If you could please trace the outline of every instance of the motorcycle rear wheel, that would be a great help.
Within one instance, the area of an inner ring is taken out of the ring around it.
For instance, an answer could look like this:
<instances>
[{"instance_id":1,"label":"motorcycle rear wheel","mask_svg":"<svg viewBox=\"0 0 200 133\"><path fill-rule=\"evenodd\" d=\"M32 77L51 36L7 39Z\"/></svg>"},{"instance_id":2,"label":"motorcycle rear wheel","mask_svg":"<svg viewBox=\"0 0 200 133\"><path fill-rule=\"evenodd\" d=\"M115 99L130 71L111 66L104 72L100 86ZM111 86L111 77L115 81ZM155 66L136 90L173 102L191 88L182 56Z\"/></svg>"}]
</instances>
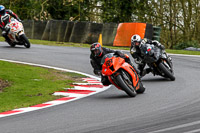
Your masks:
<instances>
[{"instance_id":1,"label":"motorcycle rear wheel","mask_svg":"<svg viewBox=\"0 0 200 133\"><path fill-rule=\"evenodd\" d=\"M30 48L30 46L31 46L29 41L27 37L26 38L25 34L22 34L20 37L21 41L23 41L23 43L26 48Z\"/></svg>"},{"instance_id":2,"label":"motorcycle rear wheel","mask_svg":"<svg viewBox=\"0 0 200 133\"><path fill-rule=\"evenodd\" d=\"M116 78L118 84L122 89L123 90L131 97L135 97L137 94L134 88L131 88L127 85L129 84L124 81L124 77L122 75L118 75Z\"/></svg>"},{"instance_id":3,"label":"motorcycle rear wheel","mask_svg":"<svg viewBox=\"0 0 200 133\"><path fill-rule=\"evenodd\" d=\"M171 81L174 81L175 79L174 75L173 74L169 69L165 67L165 66L162 62L160 63L159 63L158 67L161 69L166 76L166 77L170 78Z\"/></svg>"}]
</instances>

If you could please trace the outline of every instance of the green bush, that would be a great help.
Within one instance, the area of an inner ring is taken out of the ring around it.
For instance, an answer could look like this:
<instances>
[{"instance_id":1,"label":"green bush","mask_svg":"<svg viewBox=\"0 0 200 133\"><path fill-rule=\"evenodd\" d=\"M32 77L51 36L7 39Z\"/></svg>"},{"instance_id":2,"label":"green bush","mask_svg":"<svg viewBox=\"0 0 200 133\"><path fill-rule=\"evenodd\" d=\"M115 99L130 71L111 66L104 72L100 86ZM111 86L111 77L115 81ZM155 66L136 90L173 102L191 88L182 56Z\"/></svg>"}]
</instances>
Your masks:
<instances>
[{"instance_id":1,"label":"green bush","mask_svg":"<svg viewBox=\"0 0 200 133\"><path fill-rule=\"evenodd\" d=\"M200 46L198 42L199 41L194 40L192 41L182 42L174 46L173 48L179 50L184 49L188 47L193 47L198 48Z\"/></svg>"}]
</instances>

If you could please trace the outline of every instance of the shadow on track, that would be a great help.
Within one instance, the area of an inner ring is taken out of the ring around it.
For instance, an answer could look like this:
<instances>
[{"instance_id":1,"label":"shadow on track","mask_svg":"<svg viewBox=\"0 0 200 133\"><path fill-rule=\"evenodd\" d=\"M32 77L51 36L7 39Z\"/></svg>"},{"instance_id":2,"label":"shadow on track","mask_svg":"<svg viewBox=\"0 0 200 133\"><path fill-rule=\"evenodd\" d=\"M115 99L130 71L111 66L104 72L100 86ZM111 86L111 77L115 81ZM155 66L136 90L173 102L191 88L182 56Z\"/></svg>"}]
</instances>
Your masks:
<instances>
[{"instance_id":1,"label":"shadow on track","mask_svg":"<svg viewBox=\"0 0 200 133\"><path fill-rule=\"evenodd\" d=\"M0 47L4 48L17 49L28 49L23 46L19 47L21 46L10 47L12 46L2 46Z\"/></svg>"},{"instance_id":2,"label":"shadow on track","mask_svg":"<svg viewBox=\"0 0 200 133\"><path fill-rule=\"evenodd\" d=\"M126 93L121 90L117 90L117 88L110 88L109 90L111 89L115 90L111 92L113 93L105 93L101 94L97 97L94 98L96 99L100 99L109 100L114 99L112 100L123 99L125 100L126 98L127 100L134 99L140 96L145 94L145 92L142 94L137 94L137 96L135 97L131 97L126 94Z\"/></svg>"},{"instance_id":3,"label":"shadow on track","mask_svg":"<svg viewBox=\"0 0 200 133\"><path fill-rule=\"evenodd\" d=\"M106 95L100 98L107 99L119 99L124 98L122 99L128 98L126 99L130 98L132 97L130 97L126 94L122 94L118 95L120 94L116 95L117 94L113 95L115 94L111 95Z\"/></svg>"},{"instance_id":4,"label":"shadow on track","mask_svg":"<svg viewBox=\"0 0 200 133\"><path fill-rule=\"evenodd\" d=\"M144 82L169 82L170 81L171 83L171 80L167 78L160 77L156 77L154 78L146 78L142 79L144 78L141 79L143 83Z\"/></svg>"}]
</instances>

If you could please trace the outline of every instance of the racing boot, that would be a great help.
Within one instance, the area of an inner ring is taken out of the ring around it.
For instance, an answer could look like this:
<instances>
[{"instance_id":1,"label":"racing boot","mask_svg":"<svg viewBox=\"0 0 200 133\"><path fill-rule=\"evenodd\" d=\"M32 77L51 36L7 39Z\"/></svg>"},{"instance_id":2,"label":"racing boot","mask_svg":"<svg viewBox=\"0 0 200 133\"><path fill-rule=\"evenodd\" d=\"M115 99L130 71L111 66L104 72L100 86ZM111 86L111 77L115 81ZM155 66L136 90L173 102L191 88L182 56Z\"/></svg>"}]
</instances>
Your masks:
<instances>
[{"instance_id":1,"label":"racing boot","mask_svg":"<svg viewBox=\"0 0 200 133\"><path fill-rule=\"evenodd\" d=\"M5 39L6 42L10 45L12 45L12 42L7 35L9 34L4 30L3 32L2 30L2 35Z\"/></svg>"},{"instance_id":2,"label":"racing boot","mask_svg":"<svg viewBox=\"0 0 200 133\"><path fill-rule=\"evenodd\" d=\"M144 69L144 70L140 72L140 76L143 77L147 74L150 74L148 73L152 72L151 68L148 68Z\"/></svg>"},{"instance_id":3,"label":"racing boot","mask_svg":"<svg viewBox=\"0 0 200 133\"><path fill-rule=\"evenodd\" d=\"M7 37L5 37L5 41L10 45L12 45L12 41Z\"/></svg>"},{"instance_id":4,"label":"racing boot","mask_svg":"<svg viewBox=\"0 0 200 133\"><path fill-rule=\"evenodd\" d=\"M5 37L5 41L12 47L15 47L16 44L14 43L7 37L6 39Z\"/></svg>"},{"instance_id":5,"label":"racing boot","mask_svg":"<svg viewBox=\"0 0 200 133\"><path fill-rule=\"evenodd\" d=\"M111 84L107 76L102 76L101 74L101 83L105 86L109 86Z\"/></svg>"}]
</instances>

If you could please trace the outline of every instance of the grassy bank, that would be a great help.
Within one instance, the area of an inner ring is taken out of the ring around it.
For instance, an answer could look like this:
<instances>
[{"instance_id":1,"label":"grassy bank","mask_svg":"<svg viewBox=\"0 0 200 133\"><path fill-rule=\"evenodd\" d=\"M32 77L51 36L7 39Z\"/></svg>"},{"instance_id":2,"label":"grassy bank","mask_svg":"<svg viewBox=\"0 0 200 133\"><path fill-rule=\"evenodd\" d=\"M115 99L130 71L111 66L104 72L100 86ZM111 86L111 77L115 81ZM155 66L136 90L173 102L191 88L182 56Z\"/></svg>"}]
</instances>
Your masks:
<instances>
[{"instance_id":1,"label":"grassy bank","mask_svg":"<svg viewBox=\"0 0 200 133\"><path fill-rule=\"evenodd\" d=\"M48 46L61 46L76 47L82 47L89 48L90 46L90 44L78 43L66 42L62 42L50 41L40 40L30 39L30 42L33 44L50 45ZM118 49L129 50L129 47L121 47L107 46L103 46L111 49Z\"/></svg>"},{"instance_id":2,"label":"grassy bank","mask_svg":"<svg viewBox=\"0 0 200 133\"><path fill-rule=\"evenodd\" d=\"M193 51L183 50L179 50L167 49L166 51L167 53L180 54L193 55L200 55L200 51Z\"/></svg>"},{"instance_id":3,"label":"grassy bank","mask_svg":"<svg viewBox=\"0 0 200 133\"><path fill-rule=\"evenodd\" d=\"M0 86L0 112L11 110L17 108L26 107L38 104L59 98L58 96L54 96L51 94L57 91L63 90L63 88L68 88L72 87L70 85L74 82L79 82L83 81L79 78L86 77L82 75L66 72L57 71L57 70L43 68L30 66L26 65L12 63L1 61L0 62L0 68L1 66L0 75L0 82L2 86Z\"/></svg>"}]
</instances>

